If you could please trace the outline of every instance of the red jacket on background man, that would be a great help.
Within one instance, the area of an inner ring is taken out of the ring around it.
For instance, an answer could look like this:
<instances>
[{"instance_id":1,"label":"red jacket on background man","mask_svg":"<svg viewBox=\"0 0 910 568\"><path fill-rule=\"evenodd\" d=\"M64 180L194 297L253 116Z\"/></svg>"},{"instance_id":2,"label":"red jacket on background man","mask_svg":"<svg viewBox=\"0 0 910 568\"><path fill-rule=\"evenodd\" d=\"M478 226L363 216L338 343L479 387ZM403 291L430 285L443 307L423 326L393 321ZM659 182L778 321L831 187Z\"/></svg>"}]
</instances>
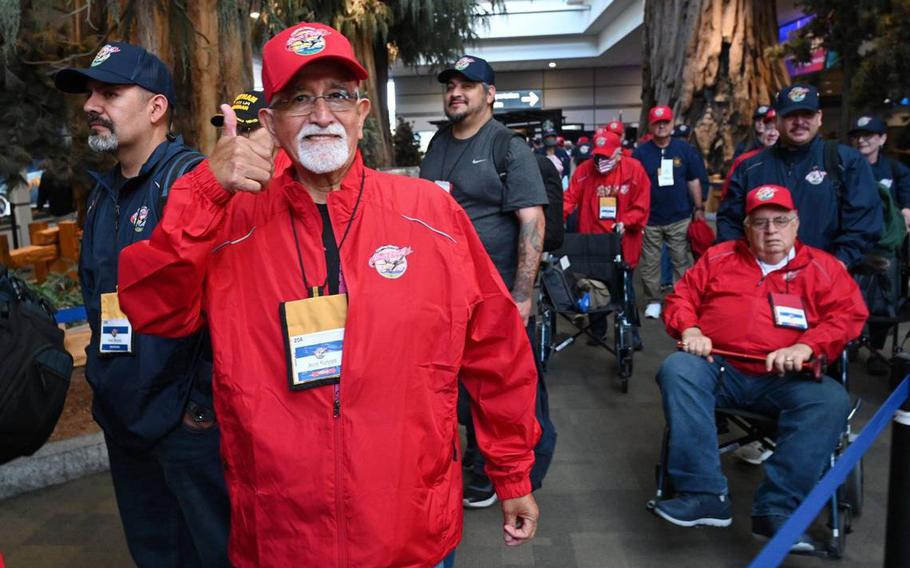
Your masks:
<instances>
[{"instance_id":1,"label":"red jacket on background man","mask_svg":"<svg viewBox=\"0 0 910 568\"><path fill-rule=\"evenodd\" d=\"M605 175L600 174L593 159L586 161L578 166L564 195L563 215L565 219L578 208L578 232L591 234L612 232L616 222L623 222L625 232L622 238L622 249L625 262L634 268L638 263L640 257L644 231L650 208L650 181L641 164L633 158L623 157L611 171ZM599 197L615 197L617 201L617 210L616 219L599 219Z\"/></svg>"},{"instance_id":2,"label":"red jacket on background man","mask_svg":"<svg viewBox=\"0 0 910 568\"><path fill-rule=\"evenodd\" d=\"M235 566L422 567L435 565L459 543L462 526L462 487L456 414L457 382L460 377L472 400L479 446L487 458L486 469L501 500L530 494L529 475L540 430L534 414L537 374L528 338L516 307L461 206L432 182L380 173L364 167L359 153L338 190L326 196L348 299L340 389L329 385L291 392L279 304L308 297L298 255L310 287L326 281L321 216L305 188L293 179L287 156L279 155L270 187L260 193L227 193L216 181L206 161L171 188L164 218L149 240L129 247L121 255L119 295L123 309L139 332L173 337L186 335L208 323L214 350L214 391L231 505L230 559Z\"/></svg>"},{"instance_id":3,"label":"red jacket on background man","mask_svg":"<svg viewBox=\"0 0 910 568\"><path fill-rule=\"evenodd\" d=\"M726 242L710 248L676 285L673 293L665 298L664 317L667 332L678 340L685 329L696 326L710 339L714 348L764 356L773 351L799 343L807 344L816 355L825 354L829 362L840 355L847 342L859 336L869 314L856 282L834 256L796 241L796 256L785 266L764 276L755 256L744 240ZM774 324L769 293L797 295L801 298L809 326L807 330L779 327ZM729 362L742 371L751 374L766 374L765 363L747 362L730 358Z\"/></svg>"}]
</instances>

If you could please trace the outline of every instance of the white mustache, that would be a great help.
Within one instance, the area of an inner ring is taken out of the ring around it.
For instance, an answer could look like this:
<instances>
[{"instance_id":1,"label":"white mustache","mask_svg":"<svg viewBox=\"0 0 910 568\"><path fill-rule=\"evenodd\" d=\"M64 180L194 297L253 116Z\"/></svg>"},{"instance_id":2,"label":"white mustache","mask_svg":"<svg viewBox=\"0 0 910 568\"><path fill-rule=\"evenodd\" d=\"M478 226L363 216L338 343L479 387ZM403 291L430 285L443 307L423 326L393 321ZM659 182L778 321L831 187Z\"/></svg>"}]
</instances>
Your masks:
<instances>
[{"instance_id":1,"label":"white mustache","mask_svg":"<svg viewBox=\"0 0 910 568\"><path fill-rule=\"evenodd\" d=\"M346 132L343 126L338 123L332 123L325 127L321 127L314 124L307 124L303 126L297 137L298 144L306 142L305 137L317 135L330 135L339 136L342 140L346 140Z\"/></svg>"}]
</instances>

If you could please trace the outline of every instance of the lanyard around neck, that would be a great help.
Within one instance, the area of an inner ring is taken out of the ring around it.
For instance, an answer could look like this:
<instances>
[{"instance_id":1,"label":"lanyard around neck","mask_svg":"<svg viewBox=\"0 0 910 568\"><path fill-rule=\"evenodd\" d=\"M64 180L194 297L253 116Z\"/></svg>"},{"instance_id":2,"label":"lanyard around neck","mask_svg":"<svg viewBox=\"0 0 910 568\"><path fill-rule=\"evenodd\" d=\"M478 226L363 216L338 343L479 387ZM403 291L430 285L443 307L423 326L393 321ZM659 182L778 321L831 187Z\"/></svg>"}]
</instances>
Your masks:
<instances>
[{"instance_id":1,"label":"lanyard around neck","mask_svg":"<svg viewBox=\"0 0 910 568\"><path fill-rule=\"evenodd\" d=\"M310 287L307 277L301 249L293 213L289 204L288 209L292 232L294 238L298 261L300 268L304 287L307 291L310 297L320 296L320 290L326 287L328 282L328 274L321 285ZM365 169L361 174L361 180L357 198L344 232L338 246L339 262L339 273L341 268L341 250L347 238L362 199L365 182Z\"/></svg>"}]
</instances>

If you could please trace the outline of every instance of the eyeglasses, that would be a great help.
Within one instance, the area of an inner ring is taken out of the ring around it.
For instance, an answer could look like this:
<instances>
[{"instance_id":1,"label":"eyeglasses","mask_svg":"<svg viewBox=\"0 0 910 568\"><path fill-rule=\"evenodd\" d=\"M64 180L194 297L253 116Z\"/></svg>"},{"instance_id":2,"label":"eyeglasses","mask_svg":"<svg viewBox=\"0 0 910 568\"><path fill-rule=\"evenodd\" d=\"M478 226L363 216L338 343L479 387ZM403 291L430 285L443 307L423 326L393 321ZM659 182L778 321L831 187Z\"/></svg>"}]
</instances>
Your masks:
<instances>
[{"instance_id":1,"label":"eyeglasses","mask_svg":"<svg viewBox=\"0 0 910 568\"><path fill-rule=\"evenodd\" d=\"M787 216L776 216L778 217L768 218L747 219L746 224L757 230L764 230L768 228L771 222L777 228L782 229L789 225L793 220L797 218L796 216L789 217Z\"/></svg>"},{"instance_id":2,"label":"eyeglasses","mask_svg":"<svg viewBox=\"0 0 910 568\"><path fill-rule=\"evenodd\" d=\"M296 94L290 98L274 102L270 108L288 116L309 116L315 109L317 100L322 99L332 112L344 112L352 110L360 99L359 93L350 93L343 90L339 90L317 96L301 93Z\"/></svg>"}]
</instances>

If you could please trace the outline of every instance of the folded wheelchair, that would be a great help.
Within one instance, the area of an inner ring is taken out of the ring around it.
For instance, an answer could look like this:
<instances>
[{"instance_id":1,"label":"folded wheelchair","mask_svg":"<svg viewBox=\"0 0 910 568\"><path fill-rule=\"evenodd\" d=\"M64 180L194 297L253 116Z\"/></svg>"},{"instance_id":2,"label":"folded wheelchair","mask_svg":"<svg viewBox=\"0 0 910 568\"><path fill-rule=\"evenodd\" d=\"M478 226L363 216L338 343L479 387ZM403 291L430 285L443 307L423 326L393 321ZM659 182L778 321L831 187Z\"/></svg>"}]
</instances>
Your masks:
<instances>
[{"instance_id":1,"label":"folded wheelchair","mask_svg":"<svg viewBox=\"0 0 910 568\"><path fill-rule=\"evenodd\" d=\"M604 234L589 234L567 233L561 248L551 254L542 267L538 300L538 333L537 356L544 370L551 355L563 351L582 336L587 336L616 357L616 370L622 393L628 392L628 383L633 371L633 324L637 324L637 313L630 295L632 284L632 270L623 260L620 235L614 233ZM603 282L609 292L609 303L587 310L575 284L581 278ZM611 314L613 323L613 342L606 342L604 337L592 330L592 318L603 317L608 319ZM556 337L556 323L559 317L572 324L575 330L567 337Z\"/></svg>"},{"instance_id":2,"label":"folded wheelchair","mask_svg":"<svg viewBox=\"0 0 910 568\"><path fill-rule=\"evenodd\" d=\"M901 340L899 333L899 324L910 321L910 251L910 237L907 237L895 255L889 256L866 255L861 263L851 271L859 286L870 312L865 333L851 348L851 356L859 349L864 347L870 351L870 357L878 357L887 362L901 351L910 336L909 330ZM874 344L883 342L888 335L892 340L890 357L878 349ZM872 335L877 333L881 335L877 342Z\"/></svg>"},{"instance_id":3,"label":"folded wheelchair","mask_svg":"<svg viewBox=\"0 0 910 568\"><path fill-rule=\"evenodd\" d=\"M827 519L826 524L832 533L823 550L814 551L811 555L832 558L842 558L846 544L846 535L852 531L853 520L861 515L863 508L863 462L862 459L848 475L845 481L831 497L826 511ZM718 450L721 455L730 453L745 445L758 441L766 448L774 451L777 428L777 421L775 417L738 408L728 408L716 407L715 414L719 440ZM662 441L659 462L655 469L657 487L655 497L647 502L647 508L652 511L660 500L673 498L674 492L667 468L670 435L669 428L665 428ZM839 438L830 458L830 469L856 437L851 428L851 422L862 404L861 399L855 398L847 420L846 428ZM837 361L835 377L849 393L847 372L848 356L846 348ZM735 433L731 425L742 432Z\"/></svg>"}]
</instances>

